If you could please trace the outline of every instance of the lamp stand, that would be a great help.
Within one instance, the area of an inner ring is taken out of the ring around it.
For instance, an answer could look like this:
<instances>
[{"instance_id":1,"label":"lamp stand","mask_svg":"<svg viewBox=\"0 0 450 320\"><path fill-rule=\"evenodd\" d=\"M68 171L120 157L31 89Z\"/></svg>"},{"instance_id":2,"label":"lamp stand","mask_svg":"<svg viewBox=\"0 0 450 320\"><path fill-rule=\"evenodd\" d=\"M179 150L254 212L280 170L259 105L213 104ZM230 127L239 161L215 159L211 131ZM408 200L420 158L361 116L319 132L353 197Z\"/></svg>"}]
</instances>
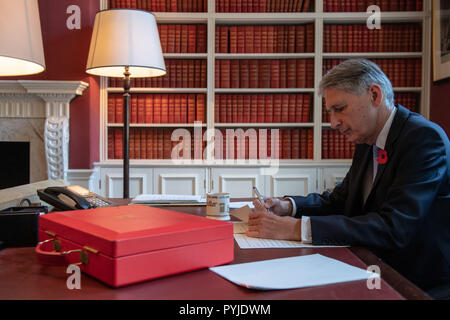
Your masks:
<instances>
[{"instance_id":1,"label":"lamp stand","mask_svg":"<svg viewBox=\"0 0 450 320\"><path fill-rule=\"evenodd\" d=\"M129 67L126 65L125 69L123 81L124 94L123 95L123 148L123 198L125 199L129 198L129 113L130 91L130 87L131 87Z\"/></svg>"}]
</instances>

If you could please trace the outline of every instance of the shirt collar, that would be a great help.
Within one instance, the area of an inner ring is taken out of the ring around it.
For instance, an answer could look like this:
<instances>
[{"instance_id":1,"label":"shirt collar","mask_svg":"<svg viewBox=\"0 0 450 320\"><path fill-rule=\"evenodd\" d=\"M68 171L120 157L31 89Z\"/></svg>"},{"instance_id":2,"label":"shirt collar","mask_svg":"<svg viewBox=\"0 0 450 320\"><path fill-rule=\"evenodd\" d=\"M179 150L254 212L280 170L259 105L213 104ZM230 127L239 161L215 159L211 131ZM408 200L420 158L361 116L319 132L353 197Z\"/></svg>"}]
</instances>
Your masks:
<instances>
[{"instance_id":1,"label":"shirt collar","mask_svg":"<svg viewBox=\"0 0 450 320\"><path fill-rule=\"evenodd\" d=\"M397 107L394 107L391 111L391 113L383 128L379 134L375 145L380 149L384 150L389 132L395 115L397 111Z\"/></svg>"}]
</instances>

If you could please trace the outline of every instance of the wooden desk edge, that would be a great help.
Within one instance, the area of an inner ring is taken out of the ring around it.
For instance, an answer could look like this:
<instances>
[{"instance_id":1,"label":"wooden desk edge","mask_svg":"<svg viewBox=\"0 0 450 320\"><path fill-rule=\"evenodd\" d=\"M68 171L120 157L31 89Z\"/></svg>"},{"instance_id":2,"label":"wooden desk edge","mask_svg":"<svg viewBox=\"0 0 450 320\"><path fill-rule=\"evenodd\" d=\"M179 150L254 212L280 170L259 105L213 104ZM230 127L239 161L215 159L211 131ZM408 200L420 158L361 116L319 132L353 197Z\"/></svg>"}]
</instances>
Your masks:
<instances>
[{"instance_id":1,"label":"wooden desk edge","mask_svg":"<svg viewBox=\"0 0 450 320\"><path fill-rule=\"evenodd\" d=\"M349 249L364 263L369 266L372 265L376 265L380 267L381 273L381 278L387 282L391 287L399 293L405 298L409 300L433 300L430 296L414 284L408 280L398 272L379 258L369 250L365 248L361 247L350 247Z\"/></svg>"}]
</instances>

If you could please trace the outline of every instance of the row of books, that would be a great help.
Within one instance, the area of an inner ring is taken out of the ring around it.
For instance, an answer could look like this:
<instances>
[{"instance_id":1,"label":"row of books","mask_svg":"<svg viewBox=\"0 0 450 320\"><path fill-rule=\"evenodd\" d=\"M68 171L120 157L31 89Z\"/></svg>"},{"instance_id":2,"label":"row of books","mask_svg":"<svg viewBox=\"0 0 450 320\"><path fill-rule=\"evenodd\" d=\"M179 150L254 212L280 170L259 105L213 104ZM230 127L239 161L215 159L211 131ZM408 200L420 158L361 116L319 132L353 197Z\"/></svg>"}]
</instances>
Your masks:
<instances>
[{"instance_id":1,"label":"row of books","mask_svg":"<svg viewBox=\"0 0 450 320\"><path fill-rule=\"evenodd\" d=\"M109 8L132 8L151 11L154 12L207 12L207 4L208 0L109 0Z\"/></svg>"},{"instance_id":2,"label":"row of books","mask_svg":"<svg viewBox=\"0 0 450 320\"><path fill-rule=\"evenodd\" d=\"M207 61L204 59L166 59L165 62L167 74L161 77L143 78L131 78L131 88L140 87L174 88L206 88L207 84ZM123 87L123 79L119 78L108 78L108 87Z\"/></svg>"},{"instance_id":3,"label":"row of books","mask_svg":"<svg viewBox=\"0 0 450 320\"><path fill-rule=\"evenodd\" d=\"M377 5L381 11L422 11L423 5L423 0L380 0L324 0L323 7L324 12L366 12L367 8L372 5Z\"/></svg>"},{"instance_id":4,"label":"row of books","mask_svg":"<svg viewBox=\"0 0 450 320\"><path fill-rule=\"evenodd\" d=\"M418 112L419 99L420 95L418 93L414 93L408 92L410 93L395 93L394 100L394 104L399 104L413 112ZM325 105L325 101L323 100L322 118L322 122L325 123L330 123L330 115L326 112Z\"/></svg>"},{"instance_id":5,"label":"row of books","mask_svg":"<svg viewBox=\"0 0 450 320\"><path fill-rule=\"evenodd\" d=\"M382 24L381 29L370 29L365 25L324 25L324 52L420 52L422 47L422 34L420 24L413 23L407 24Z\"/></svg>"},{"instance_id":6,"label":"row of books","mask_svg":"<svg viewBox=\"0 0 450 320\"><path fill-rule=\"evenodd\" d=\"M295 59L251 60L243 59L227 60L215 60L215 84L216 88L310 88L314 87L314 59Z\"/></svg>"},{"instance_id":7,"label":"row of books","mask_svg":"<svg viewBox=\"0 0 450 320\"><path fill-rule=\"evenodd\" d=\"M393 87L421 87L422 83L422 63L421 59L412 58L414 59L370 59L378 65L391 81ZM346 59L326 59L323 63L323 72L324 74L337 65Z\"/></svg>"},{"instance_id":8,"label":"row of books","mask_svg":"<svg viewBox=\"0 0 450 320\"><path fill-rule=\"evenodd\" d=\"M351 159L354 153L356 145L348 141L343 134L336 130L326 129L322 131L322 159Z\"/></svg>"},{"instance_id":9,"label":"row of books","mask_svg":"<svg viewBox=\"0 0 450 320\"><path fill-rule=\"evenodd\" d=\"M216 12L239 12L237 13L246 12L309 12L312 8L310 0L216 0Z\"/></svg>"},{"instance_id":10,"label":"row of books","mask_svg":"<svg viewBox=\"0 0 450 320\"><path fill-rule=\"evenodd\" d=\"M228 94L216 94L215 105L215 119L216 123L306 123L311 121L312 99L312 95L306 94L248 94L244 95Z\"/></svg>"},{"instance_id":11,"label":"row of books","mask_svg":"<svg viewBox=\"0 0 450 320\"><path fill-rule=\"evenodd\" d=\"M245 131L241 129L223 129L215 131L213 157L217 159L313 159L313 129L284 129L280 130L254 129L249 129ZM196 136L193 129L186 129L182 132L177 129L164 128L144 129L131 128L129 135L129 153L130 159L205 159L206 142L204 138L204 130ZM118 128L108 128L108 159L123 159L123 130Z\"/></svg>"},{"instance_id":12,"label":"row of books","mask_svg":"<svg viewBox=\"0 0 450 320\"><path fill-rule=\"evenodd\" d=\"M305 25L263 25L255 26L251 25L243 26L217 26L215 36L215 53L222 53L295 53L314 52L314 24L307 24Z\"/></svg>"},{"instance_id":13,"label":"row of books","mask_svg":"<svg viewBox=\"0 0 450 320\"><path fill-rule=\"evenodd\" d=\"M130 123L193 123L197 121L205 122L206 102L205 104L206 94L132 94L130 100ZM108 94L108 123L123 123L123 94Z\"/></svg>"},{"instance_id":14,"label":"row of books","mask_svg":"<svg viewBox=\"0 0 450 320\"><path fill-rule=\"evenodd\" d=\"M206 24L158 24L158 29L163 53L206 53L207 49L207 28Z\"/></svg>"}]
</instances>

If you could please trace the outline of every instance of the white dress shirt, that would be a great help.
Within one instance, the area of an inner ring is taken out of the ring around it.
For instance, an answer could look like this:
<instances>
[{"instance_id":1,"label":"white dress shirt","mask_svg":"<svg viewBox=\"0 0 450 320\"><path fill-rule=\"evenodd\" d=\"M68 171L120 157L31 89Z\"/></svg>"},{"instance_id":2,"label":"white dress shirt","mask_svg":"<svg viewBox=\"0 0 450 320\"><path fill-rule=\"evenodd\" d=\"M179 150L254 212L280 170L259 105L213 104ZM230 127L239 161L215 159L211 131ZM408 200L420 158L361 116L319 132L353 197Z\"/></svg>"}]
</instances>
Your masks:
<instances>
[{"instance_id":1,"label":"white dress shirt","mask_svg":"<svg viewBox=\"0 0 450 320\"><path fill-rule=\"evenodd\" d=\"M394 107L391 111L390 115L383 128L377 138L375 145L377 148L384 150L389 132L394 118L397 110L398 109ZM373 166L368 167L371 169L366 176L363 189L364 201L365 201L370 193L377 172L378 164L374 159L378 155L374 154L372 162ZM312 243L312 237L311 228L310 217L306 216L302 216L301 229L301 233L302 242L307 243ZM291 215L294 217L297 211L295 202L292 198L288 197L291 202L292 206L292 211ZM375 147L373 151L377 152Z\"/></svg>"}]
</instances>

